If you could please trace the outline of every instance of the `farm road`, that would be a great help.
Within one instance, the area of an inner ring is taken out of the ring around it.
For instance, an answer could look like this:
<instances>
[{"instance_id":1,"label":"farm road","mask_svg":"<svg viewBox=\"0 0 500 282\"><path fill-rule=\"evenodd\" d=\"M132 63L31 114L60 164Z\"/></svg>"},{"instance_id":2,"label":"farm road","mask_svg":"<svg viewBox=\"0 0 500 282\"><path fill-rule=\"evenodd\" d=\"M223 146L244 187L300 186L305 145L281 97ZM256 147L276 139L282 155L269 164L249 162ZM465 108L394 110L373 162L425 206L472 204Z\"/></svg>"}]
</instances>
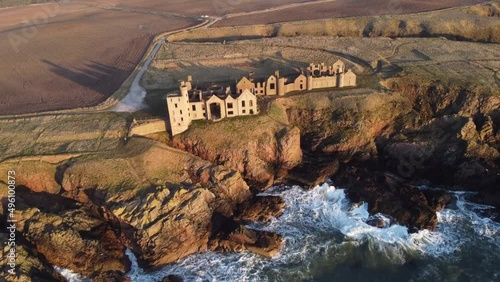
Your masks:
<instances>
[{"instance_id":1,"label":"farm road","mask_svg":"<svg viewBox=\"0 0 500 282\"><path fill-rule=\"evenodd\" d=\"M166 33L158 40L154 43L155 47L141 67L133 81L128 94L116 105L109 109L109 111L116 112L132 112L145 108L144 101L146 95L146 91L140 84L142 77L157 53L162 44L167 40L168 36L186 31L202 28L207 28L223 18L251 15L295 7L319 3L337 1L335 0L320 0L311 2L290 4L267 9L260 10L249 12L236 13L232 14L228 14L222 17L215 17L207 19L198 25ZM109 6L99 6L97 7L108 9L125 9L123 8L117 8ZM188 17L190 16L179 14L168 14L178 17ZM149 12L149 11L141 9L140 12ZM206 19L201 17L197 19L199 20ZM134 11L137 9L129 9Z\"/></svg>"},{"instance_id":2,"label":"farm road","mask_svg":"<svg viewBox=\"0 0 500 282\"><path fill-rule=\"evenodd\" d=\"M140 84L142 77L152 61L155 57L158 51L168 37L173 34L189 30L192 30L200 28L206 28L213 24L217 21L217 18L209 20L206 20L202 23L196 26L182 29L164 34L160 39L156 41L155 46L153 50L140 68L133 81L129 91L127 95L116 105L108 110L115 112L133 112L141 109L145 107L144 100L146 96L146 91Z\"/></svg>"}]
</instances>

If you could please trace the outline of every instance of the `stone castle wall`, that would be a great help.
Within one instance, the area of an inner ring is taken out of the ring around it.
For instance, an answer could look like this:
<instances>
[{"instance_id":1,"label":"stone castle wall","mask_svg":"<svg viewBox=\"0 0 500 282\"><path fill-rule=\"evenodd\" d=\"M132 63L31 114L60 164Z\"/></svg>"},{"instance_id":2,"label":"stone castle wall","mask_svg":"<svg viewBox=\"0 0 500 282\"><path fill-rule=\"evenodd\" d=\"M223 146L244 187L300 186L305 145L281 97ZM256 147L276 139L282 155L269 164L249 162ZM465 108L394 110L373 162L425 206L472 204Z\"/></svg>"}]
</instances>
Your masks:
<instances>
[{"instance_id":1,"label":"stone castle wall","mask_svg":"<svg viewBox=\"0 0 500 282\"><path fill-rule=\"evenodd\" d=\"M143 136L154 133L163 132L167 131L167 127L166 122L165 120L152 120L139 124L132 124L131 128L129 132L129 137L134 136Z\"/></svg>"}]
</instances>

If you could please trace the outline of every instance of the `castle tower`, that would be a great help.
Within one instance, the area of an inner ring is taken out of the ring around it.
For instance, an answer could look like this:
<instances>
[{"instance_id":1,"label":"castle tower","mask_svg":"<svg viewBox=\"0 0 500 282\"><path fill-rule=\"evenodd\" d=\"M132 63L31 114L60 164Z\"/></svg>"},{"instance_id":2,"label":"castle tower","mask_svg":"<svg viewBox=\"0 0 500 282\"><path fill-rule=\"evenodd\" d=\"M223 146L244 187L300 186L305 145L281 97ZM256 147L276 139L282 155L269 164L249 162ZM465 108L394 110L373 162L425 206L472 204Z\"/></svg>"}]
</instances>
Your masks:
<instances>
[{"instance_id":1,"label":"castle tower","mask_svg":"<svg viewBox=\"0 0 500 282\"><path fill-rule=\"evenodd\" d=\"M189 96L188 89L189 88L187 84L185 83L187 82L181 81L181 83L180 88L179 86L180 92L182 97L186 97L188 100ZM190 85L190 82L189 83Z\"/></svg>"},{"instance_id":2,"label":"castle tower","mask_svg":"<svg viewBox=\"0 0 500 282\"><path fill-rule=\"evenodd\" d=\"M190 114L188 85L182 80L180 86L180 94L167 95L167 104L169 123L170 130L172 135L175 135L187 130L191 122Z\"/></svg>"}]
</instances>

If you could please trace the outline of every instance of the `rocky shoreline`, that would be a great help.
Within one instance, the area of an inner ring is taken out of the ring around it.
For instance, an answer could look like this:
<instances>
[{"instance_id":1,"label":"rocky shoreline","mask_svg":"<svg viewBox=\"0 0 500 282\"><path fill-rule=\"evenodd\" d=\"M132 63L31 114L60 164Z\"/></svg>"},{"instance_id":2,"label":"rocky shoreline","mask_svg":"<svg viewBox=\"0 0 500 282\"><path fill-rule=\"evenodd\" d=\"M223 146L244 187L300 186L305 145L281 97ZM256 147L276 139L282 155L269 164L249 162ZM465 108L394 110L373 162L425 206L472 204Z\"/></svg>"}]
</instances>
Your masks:
<instances>
[{"instance_id":1,"label":"rocky shoreline","mask_svg":"<svg viewBox=\"0 0 500 282\"><path fill-rule=\"evenodd\" d=\"M201 125L173 138L167 145L143 138L133 138L119 149L103 154L91 154L73 158L51 166L44 178L24 179L18 188L17 229L20 268L14 282L36 276L39 281L65 281L51 266L70 269L96 281L127 281L126 274L130 269L130 261L124 253L127 247L136 255L140 266L146 269L155 269L195 253L210 250L218 252L250 251L270 258L278 252L284 239L278 234L250 229L244 225L253 222L265 222L282 214L286 204L278 197L255 197L257 193L277 184L298 184L307 189L331 179L334 185L345 188L353 203L367 202L371 214L381 213L390 217L395 223L407 226L411 232L426 228L432 230L437 226L436 212L444 208L451 198L447 193L417 187L430 183L449 189L462 189L479 192L472 200L500 207L499 188L500 101L497 93L414 84L400 80L389 80L384 82L391 92L337 99L334 94L317 93L269 101L267 112L254 120L242 119L233 122L212 124L210 132ZM2 202L2 226L5 221L6 197ZM51 180L40 186L40 179ZM374 219L370 224L381 227Z\"/></svg>"}]
</instances>

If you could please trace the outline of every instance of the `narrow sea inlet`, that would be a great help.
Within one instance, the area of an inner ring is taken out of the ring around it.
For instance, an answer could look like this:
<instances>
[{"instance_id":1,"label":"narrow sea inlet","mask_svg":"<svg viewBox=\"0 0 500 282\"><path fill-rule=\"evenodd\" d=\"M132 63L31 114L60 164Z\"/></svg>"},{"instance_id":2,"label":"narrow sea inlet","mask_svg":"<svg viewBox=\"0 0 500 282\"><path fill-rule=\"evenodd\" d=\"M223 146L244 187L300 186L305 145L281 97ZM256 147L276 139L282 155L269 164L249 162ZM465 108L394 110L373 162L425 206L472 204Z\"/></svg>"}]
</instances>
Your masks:
<instances>
[{"instance_id":1,"label":"narrow sea inlet","mask_svg":"<svg viewBox=\"0 0 500 282\"><path fill-rule=\"evenodd\" d=\"M326 183L309 191L304 190L299 187L273 187L263 195L283 196L288 206L283 216L266 224L254 225L250 227L281 233L286 239L280 254L271 259L266 259L254 254L248 253L221 254L208 252L191 256L175 264L166 267L159 271L149 273L139 268L132 252L127 252L133 263L132 269L128 274L132 281L160 281L169 274L179 275L186 281L452 281L498 281L500 274L498 263L500 256L500 224L491 220L488 216L489 207L468 202L466 198L472 194L468 192L451 192L454 199L447 208L438 213L439 222L436 230L432 232L426 230L410 234L405 227L390 223L391 220L381 215L374 216L385 223L384 228L378 228L365 223L375 217L368 214L366 204L355 205L347 199L344 191ZM73 275L72 281L82 281ZM424 187L420 189L434 189Z\"/></svg>"}]
</instances>

